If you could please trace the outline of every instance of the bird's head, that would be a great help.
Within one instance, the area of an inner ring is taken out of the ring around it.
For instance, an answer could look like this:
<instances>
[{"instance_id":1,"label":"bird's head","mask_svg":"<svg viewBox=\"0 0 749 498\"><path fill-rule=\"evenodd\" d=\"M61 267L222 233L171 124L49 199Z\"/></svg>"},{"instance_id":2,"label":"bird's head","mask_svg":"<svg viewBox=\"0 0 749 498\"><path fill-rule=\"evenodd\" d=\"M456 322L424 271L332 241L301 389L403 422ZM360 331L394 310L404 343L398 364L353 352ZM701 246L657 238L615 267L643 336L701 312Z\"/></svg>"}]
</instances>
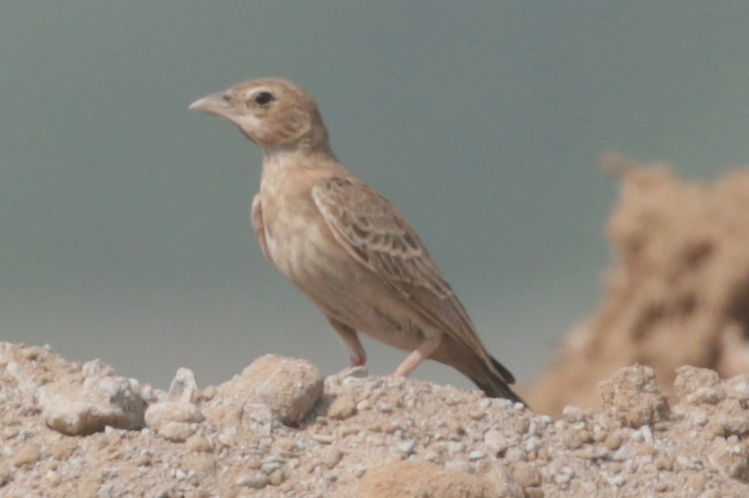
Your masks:
<instances>
[{"instance_id":1,"label":"bird's head","mask_svg":"<svg viewBox=\"0 0 749 498\"><path fill-rule=\"evenodd\" d=\"M329 150L328 134L315 101L307 91L287 80L278 78L266 78L240 83L223 92L214 93L192 103L189 108L217 116L228 121L237 127L242 133L268 153L287 150Z\"/></svg>"}]
</instances>

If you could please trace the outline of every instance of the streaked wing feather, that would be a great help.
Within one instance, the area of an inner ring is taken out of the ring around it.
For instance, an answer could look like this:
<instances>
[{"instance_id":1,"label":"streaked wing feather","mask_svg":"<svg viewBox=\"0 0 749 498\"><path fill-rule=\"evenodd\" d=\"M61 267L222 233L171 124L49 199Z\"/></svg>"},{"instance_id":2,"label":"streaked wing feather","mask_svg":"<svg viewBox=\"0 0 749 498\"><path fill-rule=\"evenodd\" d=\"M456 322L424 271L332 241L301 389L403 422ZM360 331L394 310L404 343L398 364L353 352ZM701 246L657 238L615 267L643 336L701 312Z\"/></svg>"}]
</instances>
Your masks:
<instances>
[{"instance_id":1,"label":"streaked wing feather","mask_svg":"<svg viewBox=\"0 0 749 498\"><path fill-rule=\"evenodd\" d=\"M350 178L329 177L322 179L312 188L312 197L337 239L357 261L372 271L403 296L429 320L459 341L482 355L487 355L475 333L474 328L466 312L413 228L389 201L358 180Z\"/></svg>"}]
</instances>

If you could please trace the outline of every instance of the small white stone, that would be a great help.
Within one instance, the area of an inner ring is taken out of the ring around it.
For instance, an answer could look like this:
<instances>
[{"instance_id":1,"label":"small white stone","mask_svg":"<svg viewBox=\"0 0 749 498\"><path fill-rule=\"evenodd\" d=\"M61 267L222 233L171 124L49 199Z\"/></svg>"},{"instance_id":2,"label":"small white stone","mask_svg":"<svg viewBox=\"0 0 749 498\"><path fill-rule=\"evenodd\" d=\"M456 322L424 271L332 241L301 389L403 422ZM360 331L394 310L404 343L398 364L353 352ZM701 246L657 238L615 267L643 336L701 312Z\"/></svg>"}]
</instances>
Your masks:
<instances>
[{"instance_id":1,"label":"small white stone","mask_svg":"<svg viewBox=\"0 0 749 498\"><path fill-rule=\"evenodd\" d=\"M608 482L613 486L621 487L626 481L626 480L625 476L621 474L618 474L608 479Z\"/></svg>"},{"instance_id":2,"label":"small white stone","mask_svg":"<svg viewBox=\"0 0 749 498\"><path fill-rule=\"evenodd\" d=\"M484 434L484 444L495 454L500 452L506 450L509 445L506 439L501 431L495 429L491 429Z\"/></svg>"},{"instance_id":3,"label":"small white stone","mask_svg":"<svg viewBox=\"0 0 749 498\"><path fill-rule=\"evenodd\" d=\"M161 427L171 422L189 423L202 422L205 418L199 408L194 404L175 401L164 401L166 402L155 403L149 406L145 414L145 420L148 427L154 430L159 431Z\"/></svg>"},{"instance_id":4,"label":"small white stone","mask_svg":"<svg viewBox=\"0 0 749 498\"><path fill-rule=\"evenodd\" d=\"M270 482L269 478L267 475L260 473L253 474L248 474L240 476L234 483L239 486L244 486L253 489L261 489L267 486Z\"/></svg>"},{"instance_id":5,"label":"small white stone","mask_svg":"<svg viewBox=\"0 0 749 498\"><path fill-rule=\"evenodd\" d=\"M447 449L450 454L454 455L459 453L463 453L466 449L466 445L464 443L460 442L451 441L447 443Z\"/></svg>"},{"instance_id":6,"label":"small white stone","mask_svg":"<svg viewBox=\"0 0 749 498\"><path fill-rule=\"evenodd\" d=\"M645 442L651 444L654 442L653 435L652 431L649 425L644 425L638 430L642 435L642 437Z\"/></svg>"},{"instance_id":7,"label":"small white stone","mask_svg":"<svg viewBox=\"0 0 749 498\"><path fill-rule=\"evenodd\" d=\"M416 440L409 440L401 442L398 446L398 448L402 453L409 454L413 452L416 446Z\"/></svg>"},{"instance_id":8,"label":"small white stone","mask_svg":"<svg viewBox=\"0 0 749 498\"><path fill-rule=\"evenodd\" d=\"M183 367L178 369L169 387L169 396L184 403L192 403L199 389L193 371Z\"/></svg>"},{"instance_id":9,"label":"small white stone","mask_svg":"<svg viewBox=\"0 0 749 498\"><path fill-rule=\"evenodd\" d=\"M452 460L445 463L444 466L451 469L457 470L471 474L475 474L475 467L468 462L459 460Z\"/></svg>"},{"instance_id":10,"label":"small white stone","mask_svg":"<svg viewBox=\"0 0 749 498\"><path fill-rule=\"evenodd\" d=\"M377 402L377 407L381 412L386 413L390 413L393 411L393 407L391 404L384 402Z\"/></svg>"},{"instance_id":11,"label":"small white stone","mask_svg":"<svg viewBox=\"0 0 749 498\"><path fill-rule=\"evenodd\" d=\"M534 436L526 441L524 450L529 453L537 453L541 446L541 441L538 437Z\"/></svg>"},{"instance_id":12,"label":"small white stone","mask_svg":"<svg viewBox=\"0 0 749 498\"><path fill-rule=\"evenodd\" d=\"M707 416L703 413L698 413L693 416L692 419L695 425L702 426L704 426L708 421L708 420Z\"/></svg>"},{"instance_id":13,"label":"small white stone","mask_svg":"<svg viewBox=\"0 0 749 498\"><path fill-rule=\"evenodd\" d=\"M332 435L324 434L315 434L310 437L317 442L323 444L330 444L332 443L334 439Z\"/></svg>"},{"instance_id":14,"label":"small white stone","mask_svg":"<svg viewBox=\"0 0 749 498\"><path fill-rule=\"evenodd\" d=\"M266 462L261 465L261 469L260 470L265 473L268 474L272 473L274 471L282 468L281 464L277 462Z\"/></svg>"},{"instance_id":15,"label":"small white stone","mask_svg":"<svg viewBox=\"0 0 749 498\"><path fill-rule=\"evenodd\" d=\"M6 368L6 372L11 376L17 379L19 371L19 367L17 363L13 361L7 363Z\"/></svg>"},{"instance_id":16,"label":"small white stone","mask_svg":"<svg viewBox=\"0 0 749 498\"><path fill-rule=\"evenodd\" d=\"M508 461L514 462L523 461L527 459L527 455L525 451L518 447L511 447L506 450L505 457Z\"/></svg>"},{"instance_id":17,"label":"small white stone","mask_svg":"<svg viewBox=\"0 0 749 498\"><path fill-rule=\"evenodd\" d=\"M569 467L564 467L554 474L554 481L559 484L569 483L575 475L575 473L573 469Z\"/></svg>"},{"instance_id":18,"label":"small white stone","mask_svg":"<svg viewBox=\"0 0 749 498\"><path fill-rule=\"evenodd\" d=\"M191 424L180 422L168 422L158 430L158 435L169 441L176 442L184 442L195 433L195 430Z\"/></svg>"}]
</instances>

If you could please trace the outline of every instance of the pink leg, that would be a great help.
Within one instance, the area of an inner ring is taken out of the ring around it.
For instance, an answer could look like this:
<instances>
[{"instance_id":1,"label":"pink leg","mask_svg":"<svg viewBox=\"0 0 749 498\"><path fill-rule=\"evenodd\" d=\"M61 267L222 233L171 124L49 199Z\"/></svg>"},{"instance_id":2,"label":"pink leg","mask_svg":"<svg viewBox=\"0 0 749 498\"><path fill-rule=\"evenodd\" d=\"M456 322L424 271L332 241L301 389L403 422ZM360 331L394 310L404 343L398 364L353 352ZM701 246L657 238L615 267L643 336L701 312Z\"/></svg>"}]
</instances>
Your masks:
<instances>
[{"instance_id":1,"label":"pink leg","mask_svg":"<svg viewBox=\"0 0 749 498\"><path fill-rule=\"evenodd\" d=\"M329 322L345 344L350 353L350 368L361 366L365 366L367 358L365 351L359 340L356 330L332 318L327 317Z\"/></svg>"},{"instance_id":2,"label":"pink leg","mask_svg":"<svg viewBox=\"0 0 749 498\"><path fill-rule=\"evenodd\" d=\"M438 332L438 334L426 337L422 343L399 365L394 374L396 376L407 377L426 359L430 357L433 352L439 347L441 340L441 336Z\"/></svg>"}]
</instances>

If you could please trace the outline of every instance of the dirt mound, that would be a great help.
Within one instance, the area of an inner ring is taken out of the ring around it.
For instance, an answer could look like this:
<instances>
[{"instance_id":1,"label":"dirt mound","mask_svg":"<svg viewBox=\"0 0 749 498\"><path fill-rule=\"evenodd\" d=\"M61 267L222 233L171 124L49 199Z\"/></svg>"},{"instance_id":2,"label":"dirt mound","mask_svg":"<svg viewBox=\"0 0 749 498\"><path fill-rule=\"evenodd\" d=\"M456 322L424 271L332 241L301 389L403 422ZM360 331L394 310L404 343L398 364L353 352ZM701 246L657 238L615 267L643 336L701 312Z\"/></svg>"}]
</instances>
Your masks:
<instances>
[{"instance_id":1,"label":"dirt mound","mask_svg":"<svg viewBox=\"0 0 749 498\"><path fill-rule=\"evenodd\" d=\"M568 406L560 419L534 414L520 404L485 398L483 394L403 379L366 377L362 369L352 371L353 376L323 379L317 369L305 361L263 356L233 379L217 387L199 388L189 370L181 369L168 393L116 375L112 368L100 362L68 363L45 348L0 343L0 496L10 498L106 497L193 498L226 497L362 497L522 498L643 496L680 497L749 497L749 410L749 374L722 382L713 371L682 366L676 381L677 403L670 407L649 367L626 367L600 386L604 409L598 413Z\"/></svg>"},{"instance_id":2,"label":"dirt mound","mask_svg":"<svg viewBox=\"0 0 749 498\"><path fill-rule=\"evenodd\" d=\"M672 386L678 366L689 365L715 369L724 379L749 370L749 170L734 170L712 185L677 180L668 166L661 164L635 168L619 157L613 156L604 159L604 167L621 178L621 196L610 221L608 230L615 260L605 279L605 293L597 311L568 335L560 358L543 375L527 396L529 403L540 412L558 414L568 404L589 408L600 406L596 385L623 366L640 364L652 366L664 386Z\"/></svg>"}]
</instances>

